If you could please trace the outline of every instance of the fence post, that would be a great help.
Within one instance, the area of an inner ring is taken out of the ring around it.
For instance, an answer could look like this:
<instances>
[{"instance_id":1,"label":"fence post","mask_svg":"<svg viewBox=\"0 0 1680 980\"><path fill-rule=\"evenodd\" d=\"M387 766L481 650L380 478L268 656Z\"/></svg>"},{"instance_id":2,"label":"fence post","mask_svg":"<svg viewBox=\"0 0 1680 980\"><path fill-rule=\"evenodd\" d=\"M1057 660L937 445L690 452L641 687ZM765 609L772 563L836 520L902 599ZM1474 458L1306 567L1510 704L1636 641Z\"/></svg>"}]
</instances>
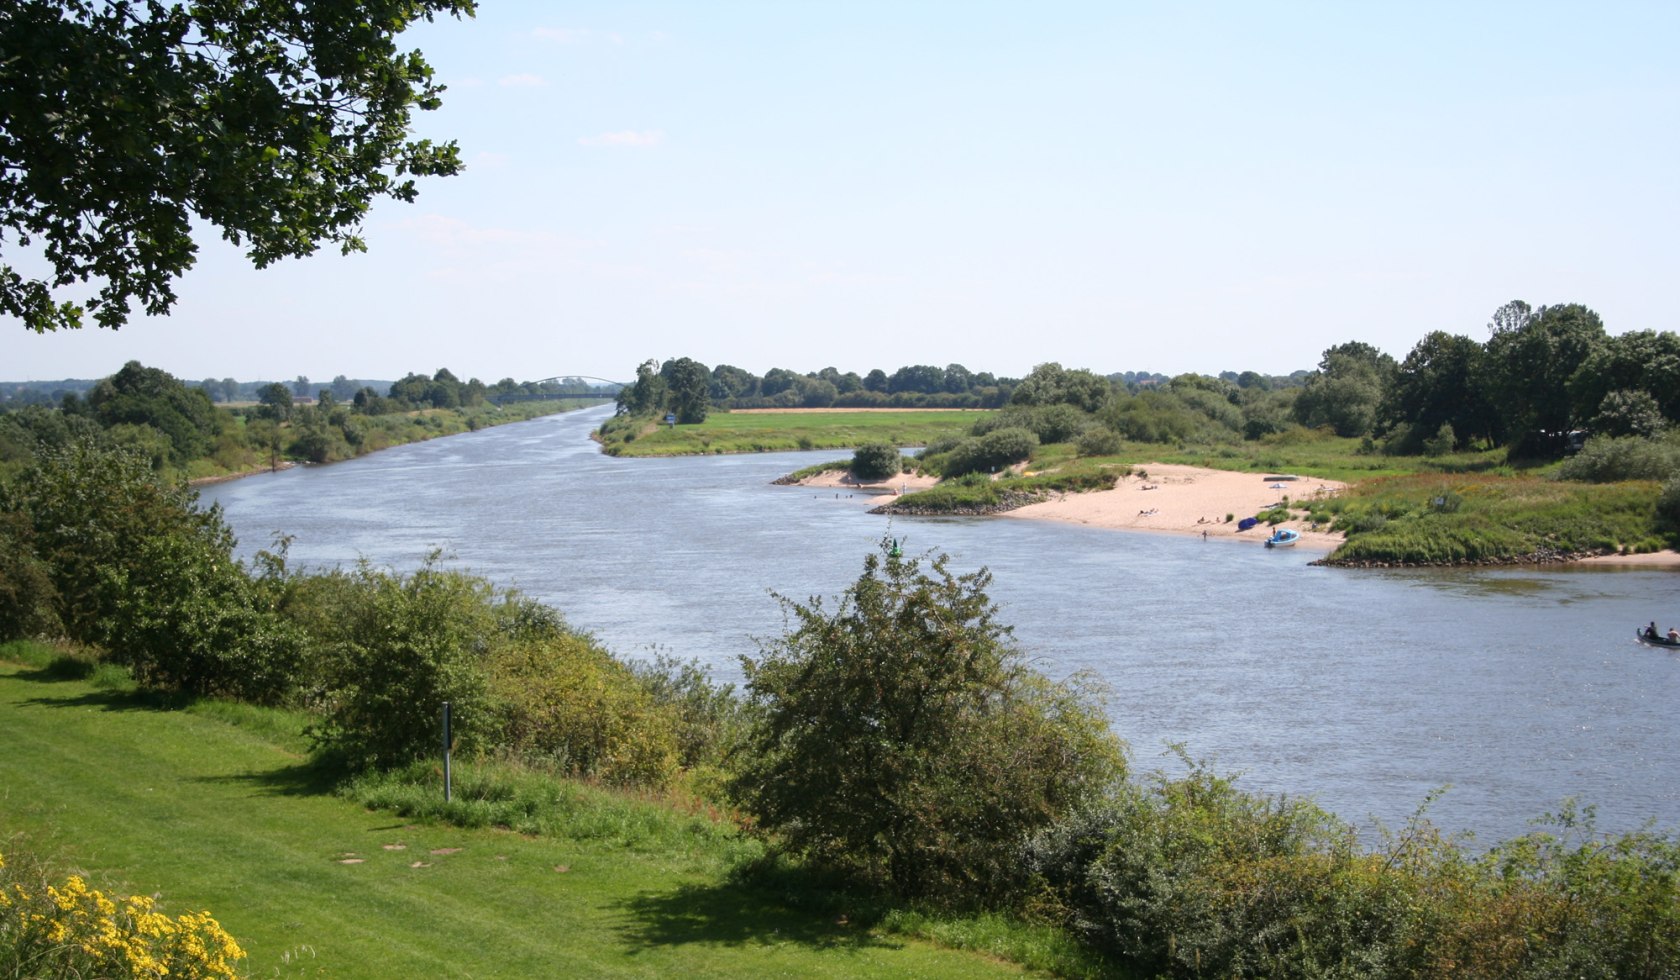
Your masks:
<instances>
[{"instance_id":1,"label":"fence post","mask_svg":"<svg viewBox=\"0 0 1680 980\"><path fill-rule=\"evenodd\" d=\"M451 706L449 701L444 701L443 706L443 770L445 803L450 802L452 797L451 778Z\"/></svg>"}]
</instances>

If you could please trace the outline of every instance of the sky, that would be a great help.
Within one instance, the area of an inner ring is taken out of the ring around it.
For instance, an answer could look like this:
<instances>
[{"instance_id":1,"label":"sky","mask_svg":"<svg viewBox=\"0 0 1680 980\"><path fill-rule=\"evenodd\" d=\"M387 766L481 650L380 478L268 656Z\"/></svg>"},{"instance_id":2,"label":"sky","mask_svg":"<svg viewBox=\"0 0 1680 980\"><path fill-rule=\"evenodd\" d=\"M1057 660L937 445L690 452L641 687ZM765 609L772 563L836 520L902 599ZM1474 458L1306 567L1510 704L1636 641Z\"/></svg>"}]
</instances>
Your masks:
<instances>
[{"instance_id":1,"label":"sky","mask_svg":"<svg viewBox=\"0 0 1680 980\"><path fill-rule=\"evenodd\" d=\"M475 19L418 25L399 40L422 50L447 88L442 109L416 116L416 135L460 143L463 174L423 180L416 202L377 201L363 229L370 252L344 257L334 249L258 271L207 226L171 316L41 336L0 317L0 381L105 377L133 358L186 379L392 378L446 367L462 378L530 380L564 374L630 380L641 361L689 356L709 366L857 371L925 363L1019 377L1045 361L1100 372L1287 372L1314 367L1325 348L1358 339L1402 359L1430 330L1486 339L1490 314L1505 301L1587 304L1612 332L1680 329L1680 4L1661 2L1228 2L905 0L566 3L484 0Z\"/></svg>"}]
</instances>

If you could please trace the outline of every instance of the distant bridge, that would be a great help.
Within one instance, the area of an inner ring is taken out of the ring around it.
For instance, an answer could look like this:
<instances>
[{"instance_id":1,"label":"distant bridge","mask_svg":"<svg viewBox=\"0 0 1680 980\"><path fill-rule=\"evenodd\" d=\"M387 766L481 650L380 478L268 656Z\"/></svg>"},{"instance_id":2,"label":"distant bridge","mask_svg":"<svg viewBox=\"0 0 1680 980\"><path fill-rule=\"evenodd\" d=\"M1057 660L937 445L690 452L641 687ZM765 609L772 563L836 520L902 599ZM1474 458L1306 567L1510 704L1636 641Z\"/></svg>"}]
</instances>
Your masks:
<instances>
[{"instance_id":1,"label":"distant bridge","mask_svg":"<svg viewBox=\"0 0 1680 980\"><path fill-rule=\"evenodd\" d=\"M566 374L536 380L531 383L542 384L550 382L562 383L568 380L577 380L595 382L599 385L612 385L621 389L629 387L634 383L628 382L622 382L590 376L571 374Z\"/></svg>"}]
</instances>

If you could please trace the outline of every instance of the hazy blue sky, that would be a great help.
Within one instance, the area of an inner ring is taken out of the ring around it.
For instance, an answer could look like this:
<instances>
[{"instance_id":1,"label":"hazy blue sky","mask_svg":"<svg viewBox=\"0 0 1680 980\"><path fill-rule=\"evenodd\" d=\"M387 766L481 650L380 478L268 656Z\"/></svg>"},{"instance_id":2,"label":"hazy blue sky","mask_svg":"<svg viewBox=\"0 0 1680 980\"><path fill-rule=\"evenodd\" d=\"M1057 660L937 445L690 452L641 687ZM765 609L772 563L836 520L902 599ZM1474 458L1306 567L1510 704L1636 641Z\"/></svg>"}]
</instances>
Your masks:
<instances>
[{"instance_id":1,"label":"hazy blue sky","mask_svg":"<svg viewBox=\"0 0 1680 980\"><path fill-rule=\"evenodd\" d=\"M689 356L710 365L856 370L929 362L1017 376L1046 360L1099 372L1310 369L1327 346L1357 338L1401 358L1430 329L1485 339L1489 314L1506 300L1591 305L1612 331L1680 329L1680 5L1672 2L1478 3L857 2L559 3L485 1L476 20L425 25L406 34L449 86L443 109L418 120L423 135L459 140L469 169L460 177L424 182L416 204L380 203L367 221L367 255L326 254L257 272L208 232L172 317L42 337L0 321L0 380L105 376L133 358L186 378L392 377L444 367L488 381L569 373L629 379L640 360Z\"/></svg>"}]
</instances>

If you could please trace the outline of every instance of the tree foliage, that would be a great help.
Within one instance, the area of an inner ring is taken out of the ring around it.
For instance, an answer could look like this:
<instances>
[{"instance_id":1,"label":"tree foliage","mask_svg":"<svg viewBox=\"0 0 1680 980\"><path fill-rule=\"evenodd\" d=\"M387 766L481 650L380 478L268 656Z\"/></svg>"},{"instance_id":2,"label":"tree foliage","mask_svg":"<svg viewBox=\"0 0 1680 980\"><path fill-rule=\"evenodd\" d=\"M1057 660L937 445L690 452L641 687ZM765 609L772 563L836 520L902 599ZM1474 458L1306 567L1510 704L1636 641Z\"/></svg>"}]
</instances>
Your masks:
<instances>
[{"instance_id":1,"label":"tree foliage","mask_svg":"<svg viewBox=\"0 0 1680 980\"><path fill-rule=\"evenodd\" d=\"M1028 668L986 592L989 572L953 575L944 555L930 560L896 557L884 546L831 613L818 598L805 605L780 597L792 628L755 658L742 658L751 700L759 712L733 791L740 803L789 850L881 882L901 894L959 901L995 893L1016 881L1012 846L1025 835L1110 789L1123 772L1123 754L1097 707L1075 686L1052 683Z\"/></svg>"},{"instance_id":2,"label":"tree foliage","mask_svg":"<svg viewBox=\"0 0 1680 980\"><path fill-rule=\"evenodd\" d=\"M349 252L365 248L357 232L375 198L415 199L415 176L455 174L460 166L456 146L411 138L411 113L438 108L442 90L419 52L398 50L396 36L415 20L473 13L473 0L331 0L299 5L240 0L189 3L161 0L14 0L0 7L0 226L8 258L27 248L51 265L50 275L31 279L8 263L0 266L0 310L37 332L82 326L85 312L101 327L120 328L136 300L147 315L165 314L176 302L172 282L194 264L197 248L190 234L195 219L213 224L260 269L281 258L311 255L327 242ZM84 282L98 287L84 305L58 292Z\"/></svg>"},{"instance_id":3,"label":"tree foliage","mask_svg":"<svg viewBox=\"0 0 1680 980\"><path fill-rule=\"evenodd\" d=\"M854 453L851 465L851 472L859 479L871 481L884 480L898 475L902 471L903 461L899 448L885 443L870 443L859 447Z\"/></svg>"}]
</instances>

